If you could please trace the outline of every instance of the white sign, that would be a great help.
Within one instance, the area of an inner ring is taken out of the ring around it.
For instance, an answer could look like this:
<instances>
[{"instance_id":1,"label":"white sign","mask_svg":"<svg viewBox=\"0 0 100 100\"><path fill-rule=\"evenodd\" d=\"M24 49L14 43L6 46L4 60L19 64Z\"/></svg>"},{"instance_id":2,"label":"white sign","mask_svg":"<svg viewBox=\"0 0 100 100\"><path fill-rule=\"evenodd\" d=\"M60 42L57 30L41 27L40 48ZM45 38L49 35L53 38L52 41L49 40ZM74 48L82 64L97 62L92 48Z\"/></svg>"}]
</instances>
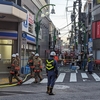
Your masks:
<instances>
[{"instance_id":1,"label":"white sign","mask_svg":"<svg viewBox=\"0 0 100 100\"><path fill-rule=\"evenodd\" d=\"M22 38L22 45L26 45L27 43L27 39L26 38Z\"/></svg>"},{"instance_id":2,"label":"white sign","mask_svg":"<svg viewBox=\"0 0 100 100\"><path fill-rule=\"evenodd\" d=\"M23 8L27 10L27 14L26 21L22 22L22 31L27 32L25 33L30 33L29 30L30 24L32 27L34 24L34 14L33 14L30 12L29 12L27 8L23 7ZM33 26L32 28L32 30L33 30ZM32 32L33 32L33 31L32 31Z\"/></svg>"},{"instance_id":3,"label":"white sign","mask_svg":"<svg viewBox=\"0 0 100 100\"><path fill-rule=\"evenodd\" d=\"M88 48L91 48L93 46L93 42L88 42Z\"/></svg>"},{"instance_id":4,"label":"white sign","mask_svg":"<svg viewBox=\"0 0 100 100\"><path fill-rule=\"evenodd\" d=\"M28 12L28 21L32 26L34 22L34 17L32 13Z\"/></svg>"}]
</instances>

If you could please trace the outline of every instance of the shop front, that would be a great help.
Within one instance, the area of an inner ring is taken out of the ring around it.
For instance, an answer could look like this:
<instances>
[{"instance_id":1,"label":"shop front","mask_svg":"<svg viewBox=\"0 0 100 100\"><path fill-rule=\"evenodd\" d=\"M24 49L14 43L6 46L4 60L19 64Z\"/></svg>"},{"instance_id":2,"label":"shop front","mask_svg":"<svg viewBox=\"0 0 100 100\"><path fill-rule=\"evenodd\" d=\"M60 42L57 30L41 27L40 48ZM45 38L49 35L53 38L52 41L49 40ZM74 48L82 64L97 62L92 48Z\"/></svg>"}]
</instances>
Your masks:
<instances>
[{"instance_id":1,"label":"shop front","mask_svg":"<svg viewBox=\"0 0 100 100\"><path fill-rule=\"evenodd\" d=\"M20 38L21 36L21 24L25 19L26 21L26 15L27 11L20 6L19 7L16 3L15 5L15 1L14 3L9 0L0 0L0 57L1 55L0 64L0 74L4 74L9 72L8 68L6 67L9 67L11 63L11 56L13 53L17 53L18 52L19 54L20 45L18 44L21 44Z\"/></svg>"},{"instance_id":2,"label":"shop front","mask_svg":"<svg viewBox=\"0 0 100 100\"><path fill-rule=\"evenodd\" d=\"M6 31L8 32L2 31L0 31L0 57L1 55L0 60L0 74L8 73L8 71L9 71L7 67L9 67L11 63L11 57L12 53L14 50L14 46L18 47L17 46L16 44L17 38L17 32L9 31L11 32Z\"/></svg>"},{"instance_id":3,"label":"shop front","mask_svg":"<svg viewBox=\"0 0 100 100\"><path fill-rule=\"evenodd\" d=\"M30 11L31 10L26 7L22 7L27 10L27 19L23 22L22 23L22 40L26 40L22 43L21 50L21 67L25 67L27 65L28 59L28 58L31 54L31 52L35 52L36 50L36 41L35 34L36 36L35 31L34 16L34 14Z\"/></svg>"}]
</instances>

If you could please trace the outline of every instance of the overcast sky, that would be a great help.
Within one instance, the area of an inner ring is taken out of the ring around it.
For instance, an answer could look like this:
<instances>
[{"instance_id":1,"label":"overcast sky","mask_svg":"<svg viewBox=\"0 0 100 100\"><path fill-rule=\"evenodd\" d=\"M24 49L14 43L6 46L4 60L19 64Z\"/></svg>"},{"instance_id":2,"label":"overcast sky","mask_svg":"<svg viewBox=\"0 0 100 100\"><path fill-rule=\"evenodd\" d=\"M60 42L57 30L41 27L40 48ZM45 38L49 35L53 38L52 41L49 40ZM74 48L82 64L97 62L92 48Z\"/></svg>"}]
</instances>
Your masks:
<instances>
[{"instance_id":1,"label":"overcast sky","mask_svg":"<svg viewBox=\"0 0 100 100\"><path fill-rule=\"evenodd\" d=\"M50 14L50 17L56 27L56 28L60 29L69 24L70 22L71 24L71 19L70 18L71 12L67 12L66 14L66 7L68 6L69 7L68 10L68 11L72 11L72 9L74 8L70 7L69 6L73 6L73 1L77 1L75 0L50 0L51 5L52 4L53 4L57 5L54 7L55 11L56 14ZM68 27L60 31L61 33L61 37L65 42L67 38L69 33L67 33L70 29L70 27ZM82 6L84 6L84 5L86 1L87 0L82 0Z\"/></svg>"}]
</instances>

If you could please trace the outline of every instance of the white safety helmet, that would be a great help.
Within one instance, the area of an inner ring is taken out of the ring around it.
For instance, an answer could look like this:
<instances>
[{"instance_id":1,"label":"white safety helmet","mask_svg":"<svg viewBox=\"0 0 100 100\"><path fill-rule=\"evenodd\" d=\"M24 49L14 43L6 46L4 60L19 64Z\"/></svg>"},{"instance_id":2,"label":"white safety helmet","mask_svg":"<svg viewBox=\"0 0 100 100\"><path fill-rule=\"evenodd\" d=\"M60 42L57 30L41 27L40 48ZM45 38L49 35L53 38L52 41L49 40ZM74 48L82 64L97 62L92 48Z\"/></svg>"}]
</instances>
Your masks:
<instances>
[{"instance_id":1,"label":"white safety helmet","mask_svg":"<svg viewBox=\"0 0 100 100\"><path fill-rule=\"evenodd\" d=\"M89 58L91 56L93 56L93 54L89 54Z\"/></svg>"},{"instance_id":2,"label":"white safety helmet","mask_svg":"<svg viewBox=\"0 0 100 100\"><path fill-rule=\"evenodd\" d=\"M55 56L56 54L53 50L50 54L50 56Z\"/></svg>"},{"instance_id":3,"label":"white safety helmet","mask_svg":"<svg viewBox=\"0 0 100 100\"><path fill-rule=\"evenodd\" d=\"M39 54L37 53L36 52L35 57L39 57Z\"/></svg>"},{"instance_id":4,"label":"white safety helmet","mask_svg":"<svg viewBox=\"0 0 100 100\"><path fill-rule=\"evenodd\" d=\"M36 53L32 52L30 52L34 55Z\"/></svg>"},{"instance_id":5,"label":"white safety helmet","mask_svg":"<svg viewBox=\"0 0 100 100\"><path fill-rule=\"evenodd\" d=\"M12 54L12 58L13 56L15 59L16 55L17 54Z\"/></svg>"},{"instance_id":6,"label":"white safety helmet","mask_svg":"<svg viewBox=\"0 0 100 100\"><path fill-rule=\"evenodd\" d=\"M16 52L16 56L19 56L18 52L17 54Z\"/></svg>"}]
</instances>

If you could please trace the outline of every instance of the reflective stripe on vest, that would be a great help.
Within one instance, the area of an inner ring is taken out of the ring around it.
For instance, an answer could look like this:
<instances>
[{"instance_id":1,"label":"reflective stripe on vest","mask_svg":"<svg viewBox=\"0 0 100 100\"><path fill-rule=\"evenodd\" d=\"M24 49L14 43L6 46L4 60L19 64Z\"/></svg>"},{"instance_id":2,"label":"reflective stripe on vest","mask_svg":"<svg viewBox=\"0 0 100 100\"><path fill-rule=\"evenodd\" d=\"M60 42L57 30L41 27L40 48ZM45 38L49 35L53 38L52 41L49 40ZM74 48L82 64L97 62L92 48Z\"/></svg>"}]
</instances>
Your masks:
<instances>
[{"instance_id":1,"label":"reflective stripe on vest","mask_svg":"<svg viewBox=\"0 0 100 100\"><path fill-rule=\"evenodd\" d=\"M47 64L46 65L46 69L48 70L52 70L54 67L52 63L55 61L53 60L50 61L46 60Z\"/></svg>"}]
</instances>

